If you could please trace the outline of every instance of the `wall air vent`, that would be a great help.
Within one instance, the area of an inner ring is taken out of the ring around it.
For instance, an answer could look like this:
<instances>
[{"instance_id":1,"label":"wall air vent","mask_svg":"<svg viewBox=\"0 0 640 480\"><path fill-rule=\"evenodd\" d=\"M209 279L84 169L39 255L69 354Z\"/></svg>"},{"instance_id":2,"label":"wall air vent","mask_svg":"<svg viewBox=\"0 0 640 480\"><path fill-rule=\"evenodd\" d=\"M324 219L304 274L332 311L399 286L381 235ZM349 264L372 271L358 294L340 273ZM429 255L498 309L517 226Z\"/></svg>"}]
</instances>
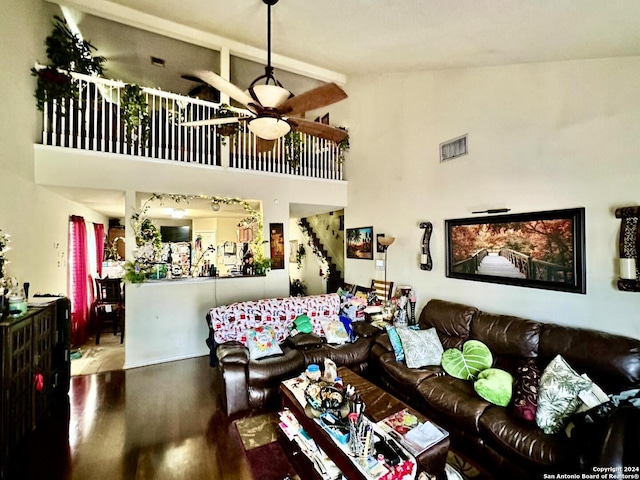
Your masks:
<instances>
[{"instance_id":1,"label":"wall air vent","mask_svg":"<svg viewBox=\"0 0 640 480\"><path fill-rule=\"evenodd\" d=\"M447 161L459 157L468 153L467 139L467 134L440 144L440 162Z\"/></svg>"}]
</instances>

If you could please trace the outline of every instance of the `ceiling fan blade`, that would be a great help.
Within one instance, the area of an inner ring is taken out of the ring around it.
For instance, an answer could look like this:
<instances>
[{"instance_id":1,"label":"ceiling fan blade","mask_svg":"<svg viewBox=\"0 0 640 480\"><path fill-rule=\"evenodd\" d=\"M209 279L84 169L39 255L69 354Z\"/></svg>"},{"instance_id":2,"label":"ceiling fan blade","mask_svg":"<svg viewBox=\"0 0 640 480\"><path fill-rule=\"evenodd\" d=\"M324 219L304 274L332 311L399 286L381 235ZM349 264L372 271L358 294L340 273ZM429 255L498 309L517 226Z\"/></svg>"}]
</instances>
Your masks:
<instances>
[{"instance_id":1,"label":"ceiling fan blade","mask_svg":"<svg viewBox=\"0 0 640 480\"><path fill-rule=\"evenodd\" d=\"M299 131L304 133L322 138L338 143L342 142L348 135L348 131L327 125L298 118L289 118L288 121Z\"/></svg>"},{"instance_id":2,"label":"ceiling fan blade","mask_svg":"<svg viewBox=\"0 0 640 480\"><path fill-rule=\"evenodd\" d=\"M246 109L239 108L232 106L225 106L224 108L232 112L247 116L254 116L253 112L250 111Z\"/></svg>"},{"instance_id":3,"label":"ceiling fan blade","mask_svg":"<svg viewBox=\"0 0 640 480\"><path fill-rule=\"evenodd\" d=\"M198 78L202 81L216 88L233 99L245 105L254 102L254 101L249 95L233 84L211 71L202 70L194 72L194 76Z\"/></svg>"},{"instance_id":4,"label":"ceiling fan blade","mask_svg":"<svg viewBox=\"0 0 640 480\"><path fill-rule=\"evenodd\" d=\"M298 115L308 111L327 106L347 98L347 93L334 83L329 83L290 98L277 108L283 114L294 115Z\"/></svg>"},{"instance_id":5,"label":"ceiling fan blade","mask_svg":"<svg viewBox=\"0 0 640 480\"><path fill-rule=\"evenodd\" d=\"M220 125L240 122L241 120L245 120L245 118L233 117L226 117L222 118L214 118L203 120L182 122L180 125L183 126L199 126L216 125Z\"/></svg>"}]
</instances>

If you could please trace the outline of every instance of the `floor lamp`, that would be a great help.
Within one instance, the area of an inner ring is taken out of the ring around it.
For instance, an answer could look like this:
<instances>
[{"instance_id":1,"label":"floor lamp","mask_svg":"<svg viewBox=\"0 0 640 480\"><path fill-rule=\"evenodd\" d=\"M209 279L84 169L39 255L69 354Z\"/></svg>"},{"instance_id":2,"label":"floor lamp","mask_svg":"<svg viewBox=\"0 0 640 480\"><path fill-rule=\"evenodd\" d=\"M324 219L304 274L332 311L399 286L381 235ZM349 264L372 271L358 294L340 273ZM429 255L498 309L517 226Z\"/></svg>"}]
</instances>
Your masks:
<instances>
[{"instance_id":1,"label":"floor lamp","mask_svg":"<svg viewBox=\"0 0 640 480\"><path fill-rule=\"evenodd\" d=\"M384 248L385 257L384 262L384 271L385 293L385 305L388 305L389 301L389 296L387 280L387 253L388 247L394 243L396 237L386 236L382 236L377 238L380 245Z\"/></svg>"}]
</instances>

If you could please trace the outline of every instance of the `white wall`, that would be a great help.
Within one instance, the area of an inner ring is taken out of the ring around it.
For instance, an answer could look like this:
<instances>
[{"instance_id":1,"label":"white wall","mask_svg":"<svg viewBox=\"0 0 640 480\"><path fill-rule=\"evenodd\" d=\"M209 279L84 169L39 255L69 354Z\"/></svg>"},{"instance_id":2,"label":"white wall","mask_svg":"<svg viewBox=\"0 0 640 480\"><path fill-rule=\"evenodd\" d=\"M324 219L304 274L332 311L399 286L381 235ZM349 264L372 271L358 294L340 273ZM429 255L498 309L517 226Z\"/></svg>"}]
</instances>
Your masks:
<instances>
[{"instance_id":1,"label":"white wall","mask_svg":"<svg viewBox=\"0 0 640 480\"><path fill-rule=\"evenodd\" d=\"M33 183L34 171L33 143L39 138L40 115L35 106L34 92L36 83L30 72L35 62L46 60L44 39L52 30L51 17L60 12L58 7L35 0L5 1L0 22L1 39L0 46L0 87L2 108L0 115L0 230L11 235L12 250L6 255L10 262L6 269L9 276L16 277L20 283L27 281L31 284L30 293L67 293L67 271L68 229L69 215L83 216L86 221L107 224L106 219L95 212L58 195Z\"/></svg>"},{"instance_id":2,"label":"white wall","mask_svg":"<svg viewBox=\"0 0 640 480\"><path fill-rule=\"evenodd\" d=\"M640 338L640 295L616 290L619 221L614 216L615 207L640 204L640 170L637 163L640 144L640 57L536 64L350 78L348 89L351 151L345 167L349 180L349 198L345 216L346 228L374 225L374 234L384 232L396 236L396 242L389 248L388 279L415 286L421 308L430 298L441 298L474 305L489 312L514 314L537 320L595 328ZM470 217L472 210L508 207L514 213L578 207L586 207L586 241L587 295L582 295L445 278L444 219ZM469 155L439 164L438 144L466 133L469 137ZM435 225L431 243L434 267L432 272L419 271L418 258L422 233L419 222L430 221ZM375 274L373 262L346 259L346 281L366 285Z\"/></svg>"}]
</instances>

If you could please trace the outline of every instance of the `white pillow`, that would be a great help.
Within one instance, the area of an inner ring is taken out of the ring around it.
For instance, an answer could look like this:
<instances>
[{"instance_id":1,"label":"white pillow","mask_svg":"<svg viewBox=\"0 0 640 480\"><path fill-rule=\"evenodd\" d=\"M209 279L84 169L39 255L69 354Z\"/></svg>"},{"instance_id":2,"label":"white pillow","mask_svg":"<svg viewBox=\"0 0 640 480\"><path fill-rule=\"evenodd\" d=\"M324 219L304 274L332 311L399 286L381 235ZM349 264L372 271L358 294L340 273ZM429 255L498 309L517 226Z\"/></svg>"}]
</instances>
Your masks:
<instances>
[{"instance_id":1,"label":"white pillow","mask_svg":"<svg viewBox=\"0 0 640 480\"><path fill-rule=\"evenodd\" d=\"M423 330L415 330L404 327L399 327L395 329L400 337L407 367L412 368L418 368L426 366L440 365L442 356L444 350L435 328Z\"/></svg>"},{"instance_id":2,"label":"white pillow","mask_svg":"<svg viewBox=\"0 0 640 480\"><path fill-rule=\"evenodd\" d=\"M349 341L349 335L346 330L343 323L339 320L326 319L322 319L321 323L327 343L332 344L343 344Z\"/></svg>"}]
</instances>

